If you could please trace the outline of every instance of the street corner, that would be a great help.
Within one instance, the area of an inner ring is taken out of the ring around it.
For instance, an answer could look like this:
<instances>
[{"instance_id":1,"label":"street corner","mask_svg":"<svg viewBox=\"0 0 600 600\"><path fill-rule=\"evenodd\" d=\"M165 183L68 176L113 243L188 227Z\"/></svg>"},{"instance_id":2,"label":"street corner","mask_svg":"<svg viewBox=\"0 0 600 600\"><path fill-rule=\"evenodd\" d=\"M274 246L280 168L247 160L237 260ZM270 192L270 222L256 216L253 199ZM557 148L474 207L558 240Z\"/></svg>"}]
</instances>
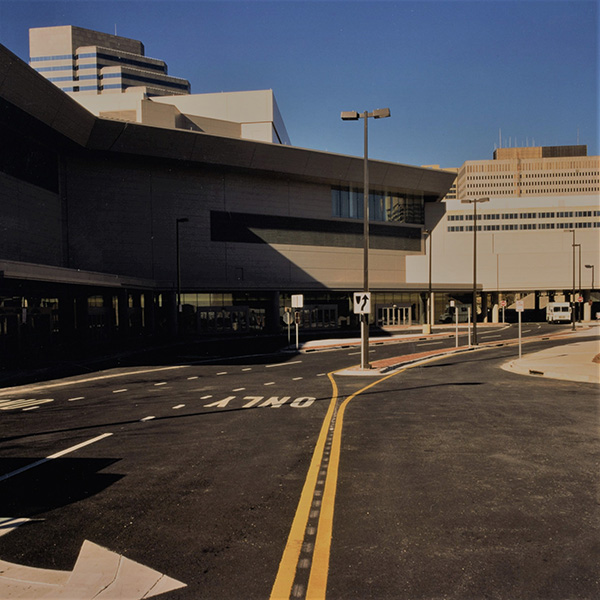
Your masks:
<instances>
[{"instance_id":1,"label":"street corner","mask_svg":"<svg viewBox=\"0 0 600 600\"><path fill-rule=\"evenodd\" d=\"M555 347L538 352L526 355L519 359L512 360L500 366L506 371L528 376L543 377L568 381L600 384L600 340L580 342Z\"/></svg>"}]
</instances>

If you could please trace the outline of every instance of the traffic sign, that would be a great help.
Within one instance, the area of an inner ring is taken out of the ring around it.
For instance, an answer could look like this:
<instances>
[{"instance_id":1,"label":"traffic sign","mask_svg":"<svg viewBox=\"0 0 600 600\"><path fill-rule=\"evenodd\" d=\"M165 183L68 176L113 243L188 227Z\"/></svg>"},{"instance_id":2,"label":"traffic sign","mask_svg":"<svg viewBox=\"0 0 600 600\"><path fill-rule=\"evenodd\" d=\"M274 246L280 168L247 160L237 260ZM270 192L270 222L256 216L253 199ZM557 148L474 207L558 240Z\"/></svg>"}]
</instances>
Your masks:
<instances>
[{"instance_id":1,"label":"traffic sign","mask_svg":"<svg viewBox=\"0 0 600 600\"><path fill-rule=\"evenodd\" d=\"M371 292L356 292L353 294L354 304L354 314L370 314L371 310Z\"/></svg>"},{"instance_id":2,"label":"traffic sign","mask_svg":"<svg viewBox=\"0 0 600 600\"><path fill-rule=\"evenodd\" d=\"M283 320L286 325L290 325L293 321L293 317L291 313L292 312L285 312L283 316Z\"/></svg>"},{"instance_id":3,"label":"traffic sign","mask_svg":"<svg viewBox=\"0 0 600 600\"><path fill-rule=\"evenodd\" d=\"M507 304L506 300L501 300L500 304L503 308L507 306Z\"/></svg>"},{"instance_id":4,"label":"traffic sign","mask_svg":"<svg viewBox=\"0 0 600 600\"><path fill-rule=\"evenodd\" d=\"M291 298L291 304L292 308L303 308L303 297L302 293L297 295L292 295Z\"/></svg>"},{"instance_id":5,"label":"traffic sign","mask_svg":"<svg viewBox=\"0 0 600 600\"><path fill-rule=\"evenodd\" d=\"M524 301L522 300L517 300L516 303L516 311L519 312L524 312Z\"/></svg>"}]
</instances>

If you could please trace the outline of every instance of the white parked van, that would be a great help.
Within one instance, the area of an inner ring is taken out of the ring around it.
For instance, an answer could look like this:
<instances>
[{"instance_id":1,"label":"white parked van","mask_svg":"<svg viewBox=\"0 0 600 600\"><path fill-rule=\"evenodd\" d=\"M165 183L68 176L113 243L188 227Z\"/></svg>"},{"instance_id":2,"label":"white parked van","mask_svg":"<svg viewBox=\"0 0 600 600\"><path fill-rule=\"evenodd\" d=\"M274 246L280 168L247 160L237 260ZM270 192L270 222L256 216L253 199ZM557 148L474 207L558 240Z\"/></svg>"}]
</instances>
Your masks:
<instances>
[{"instance_id":1,"label":"white parked van","mask_svg":"<svg viewBox=\"0 0 600 600\"><path fill-rule=\"evenodd\" d=\"M548 323L567 322L571 322L571 308L569 303L565 302L550 302L546 308L546 319Z\"/></svg>"},{"instance_id":2,"label":"white parked van","mask_svg":"<svg viewBox=\"0 0 600 600\"><path fill-rule=\"evenodd\" d=\"M463 323L468 322L469 314L469 306L460 304L454 307L447 305L445 311L439 318L439 323L456 323L456 315L455 311L458 311L458 322Z\"/></svg>"}]
</instances>

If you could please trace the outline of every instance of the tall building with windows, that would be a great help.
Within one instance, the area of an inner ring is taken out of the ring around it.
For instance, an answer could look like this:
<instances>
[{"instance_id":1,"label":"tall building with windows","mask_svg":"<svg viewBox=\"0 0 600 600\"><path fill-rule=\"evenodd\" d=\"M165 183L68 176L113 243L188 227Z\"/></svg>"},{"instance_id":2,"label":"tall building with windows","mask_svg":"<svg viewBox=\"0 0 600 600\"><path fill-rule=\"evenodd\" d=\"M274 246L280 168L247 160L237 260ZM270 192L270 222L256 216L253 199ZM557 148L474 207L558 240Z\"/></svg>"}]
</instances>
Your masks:
<instances>
[{"instance_id":1,"label":"tall building with windows","mask_svg":"<svg viewBox=\"0 0 600 600\"><path fill-rule=\"evenodd\" d=\"M162 60L146 57L143 44L139 41L68 25L55 27L34 28L30 29L30 65L65 92L92 94L121 93L131 88L144 88L147 96L181 95L190 93L190 82L185 79L169 76L166 63Z\"/></svg>"},{"instance_id":2,"label":"tall building with windows","mask_svg":"<svg viewBox=\"0 0 600 600\"><path fill-rule=\"evenodd\" d=\"M433 281L439 285L472 277L474 227L477 232L477 280L482 289L481 313L490 320L498 321L500 304L503 298L523 294L530 298L529 308L543 309L550 299L582 300L582 313L589 317L594 314L600 297L592 280L592 266L597 269L600 265L600 156L587 156L587 146L561 146L553 147L502 148L495 151L493 160L467 160L458 171L455 194L448 193L441 204L432 207L426 216L425 229L432 231L431 258ZM407 278L411 281L421 281L430 257L420 256L407 259ZM473 204L463 204L462 199L484 198L488 200L478 204L475 218Z\"/></svg>"},{"instance_id":3,"label":"tall building with windows","mask_svg":"<svg viewBox=\"0 0 600 600\"><path fill-rule=\"evenodd\" d=\"M457 184L458 198L465 198L477 196L494 197L520 197L583 194L600 193L600 174L599 157L587 155L587 145L569 146L500 148L495 151L493 160L466 161L458 171Z\"/></svg>"},{"instance_id":4,"label":"tall building with windows","mask_svg":"<svg viewBox=\"0 0 600 600\"><path fill-rule=\"evenodd\" d=\"M239 139L246 139L287 145L291 143L272 90L256 90L222 93L191 94L189 80L168 76L166 63L162 60L146 57L143 42L127 38L72 26L30 28L30 66L98 117L174 129L207 133Z\"/></svg>"}]
</instances>

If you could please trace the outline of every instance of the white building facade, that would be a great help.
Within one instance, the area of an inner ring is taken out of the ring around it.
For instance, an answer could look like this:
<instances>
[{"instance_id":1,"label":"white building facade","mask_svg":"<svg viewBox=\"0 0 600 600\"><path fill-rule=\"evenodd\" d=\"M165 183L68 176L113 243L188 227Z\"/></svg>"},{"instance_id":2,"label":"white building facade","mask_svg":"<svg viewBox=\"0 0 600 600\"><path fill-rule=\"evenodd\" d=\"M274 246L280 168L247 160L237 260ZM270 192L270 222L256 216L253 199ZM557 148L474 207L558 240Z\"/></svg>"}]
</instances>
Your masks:
<instances>
[{"instance_id":1,"label":"white building facade","mask_svg":"<svg viewBox=\"0 0 600 600\"><path fill-rule=\"evenodd\" d=\"M426 255L407 259L407 281L423 281L427 276L430 264L433 287L455 281L473 280L474 226L474 205L463 203L461 199L488 199L476 204L477 284L481 292L480 319L495 321L501 319L501 306L506 305L509 309L517 298L526 298L526 308L541 311L550 300L564 300L578 303L577 315L581 318L595 318L598 306L597 277L600 259L600 157L587 155L585 147L507 149L496 153L497 159L490 161L468 161L458 171L457 198L447 198L440 205L428 207L425 226L432 234L425 244Z\"/></svg>"}]
</instances>

